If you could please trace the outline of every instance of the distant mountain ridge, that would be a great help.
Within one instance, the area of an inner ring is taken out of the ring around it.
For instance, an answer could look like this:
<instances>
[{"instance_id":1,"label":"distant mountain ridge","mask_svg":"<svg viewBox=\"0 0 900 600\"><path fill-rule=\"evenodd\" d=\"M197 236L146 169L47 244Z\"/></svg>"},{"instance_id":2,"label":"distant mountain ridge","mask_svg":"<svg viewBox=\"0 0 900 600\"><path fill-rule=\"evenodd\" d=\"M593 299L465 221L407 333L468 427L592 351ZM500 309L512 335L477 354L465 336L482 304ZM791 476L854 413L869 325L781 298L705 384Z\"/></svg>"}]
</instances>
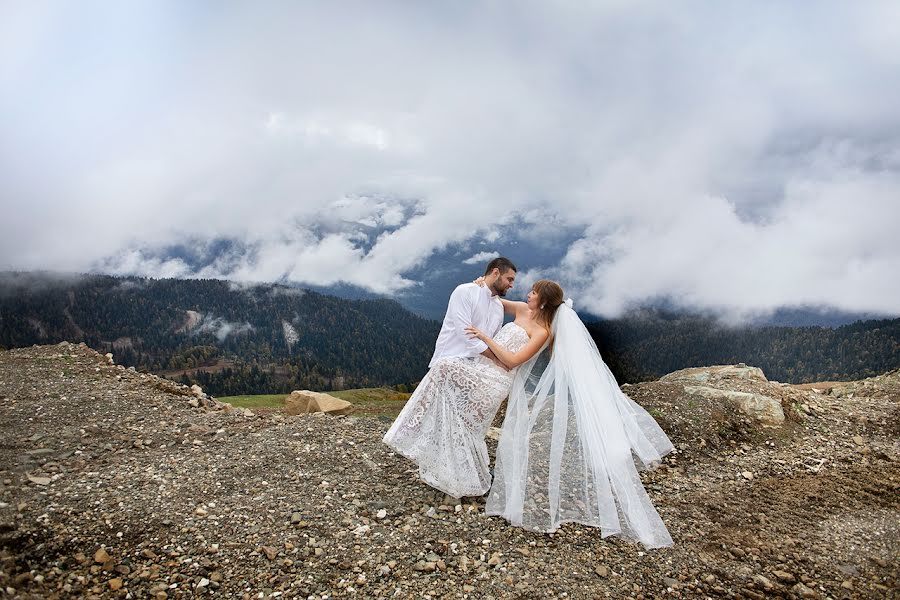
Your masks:
<instances>
[{"instance_id":1,"label":"distant mountain ridge","mask_svg":"<svg viewBox=\"0 0 900 600\"><path fill-rule=\"evenodd\" d=\"M112 351L118 363L145 369L200 386L215 395L279 393L301 388L319 390L387 386L408 389L425 374L440 324L410 312L395 301L383 299L350 300L277 284L242 285L220 280L186 280L37 273L0 273L0 347L15 347L64 341L83 341L100 352ZM900 367L900 319L872 320L834 327L722 326L715 318L656 310L644 310L613 320L585 322L619 383L646 381L683 368L744 362L762 367L773 380L792 383L860 379Z\"/></svg>"},{"instance_id":2,"label":"distant mountain ridge","mask_svg":"<svg viewBox=\"0 0 900 600\"><path fill-rule=\"evenodd\" d=\"M158 372L187 371L187 379L205 384L213 394L241 393L248 390L280 392L298 388L327 389L407 384L422 378L440 325L413 314L392 300L348 300L275 284L244 286L218 280L153 279L96 275L73 276L42 273L0 273L0 346L13 347L61 341L83 341L97 350L114 352L117 362Z\"/></svg>"}]
</instances>

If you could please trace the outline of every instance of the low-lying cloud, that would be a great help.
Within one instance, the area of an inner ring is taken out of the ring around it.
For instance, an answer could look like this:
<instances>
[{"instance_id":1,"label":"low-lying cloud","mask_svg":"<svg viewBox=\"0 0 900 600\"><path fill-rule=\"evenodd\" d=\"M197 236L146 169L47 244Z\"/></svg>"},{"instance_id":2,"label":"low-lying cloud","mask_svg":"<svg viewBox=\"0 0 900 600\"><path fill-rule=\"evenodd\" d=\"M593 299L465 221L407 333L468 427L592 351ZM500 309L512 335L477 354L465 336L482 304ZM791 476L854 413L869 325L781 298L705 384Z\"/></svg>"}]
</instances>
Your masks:
<instances>
[{"instance_id":1,"label":"low-lying cloud","mask_svg":"<svg viewBox=\"0 0 900 600\"><path fill-rule=\"evenodd\" d=\"M237 335L255 330L249 322L234 322L228 321L221 317L216 317L209 314L202 315L202 320L199 325L191 331L198 333L210 333L216 337L220 343L230 335Z\"/></svg>"}]
</instances>

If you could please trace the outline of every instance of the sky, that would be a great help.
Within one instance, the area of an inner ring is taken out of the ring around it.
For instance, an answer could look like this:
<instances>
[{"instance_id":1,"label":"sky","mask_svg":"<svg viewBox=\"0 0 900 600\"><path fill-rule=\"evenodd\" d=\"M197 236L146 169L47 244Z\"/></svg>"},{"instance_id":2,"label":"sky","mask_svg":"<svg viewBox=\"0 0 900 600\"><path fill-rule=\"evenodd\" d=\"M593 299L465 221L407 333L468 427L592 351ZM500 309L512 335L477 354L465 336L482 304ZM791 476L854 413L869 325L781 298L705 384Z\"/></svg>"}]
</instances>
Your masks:
<instances>
[{"instance_id":1,"label":"sky","mask_svg":"<svg viewBox=\"0 0 900 600\"><path fill-rule=\"evenodd\" d=\"M738 321L788 306L826 306L847 311L900 315L900 2L771 2L517 1L453 2L71 2L0 0L0 270L48 270L279 282L322 287L346 286L396 298L426 294L448 261L476 275L484 261L501 252L519 265L518 294L539 277L558 279L580 309L608 318L653 302L716 313Z\"/></svg>"}]
</instances>

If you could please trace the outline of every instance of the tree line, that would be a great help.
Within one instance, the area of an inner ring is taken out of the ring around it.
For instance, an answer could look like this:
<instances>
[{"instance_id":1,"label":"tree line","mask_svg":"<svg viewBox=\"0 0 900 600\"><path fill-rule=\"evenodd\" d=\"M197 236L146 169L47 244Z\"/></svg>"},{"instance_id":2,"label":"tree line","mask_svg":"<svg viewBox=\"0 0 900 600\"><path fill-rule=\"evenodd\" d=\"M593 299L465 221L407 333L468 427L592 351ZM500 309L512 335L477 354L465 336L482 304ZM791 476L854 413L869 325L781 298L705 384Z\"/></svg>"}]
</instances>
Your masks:
<instances>
[{"instance_id":1,"label":"tree line","mask_svg":"<svg viewBox=\"0 0 900 600\"><path fill-rule=\"evenodd\" d=\"M699 366L744 363L762 368L768 379L788 383L852 380L878 375L900 366L900 319L861 321L834 328L810 326L798 327L730 327L722 325L712 318L660 313L589 323L587 327L606 361L619 381L632 383L654 379L676 370Z\"/></svg>"},{"instance_id":2,"label":"tree line","mask_svg":"<svg viewBox=\"0 0 900 600\"><path fill-rule=\"evenodd\" d=\"M187 371L187 380L201 385L213 394L281 392L301 388L325 390L402 384L411 385L425 373L440 324L417 316L391 300L348 300L280 285L269 284L239 287L226 281L161 279L91 275L62 281L44 280L33 274L5 275L0 281L0 345L8 348L67 341L83 341L100 352L113 352L117 363L153 372Z\"/></svg>"},{"instance_id":3,"label":"tree line","mask_svg":"<svg viewBox=\"0 0 900 600\"><path fill-rule=\"evenodd\" d=\"M162 279L93 275L64 277L38 273L1 273L0 278L0 346L7 348L81 340L100 352L113 352L116 362L200 385L214 395L285 393L295 389L328 390L386 386L411 390L426 372L440 324L417 316L391 300L349 300L276 284L240 286L225 281ZM900 319L863 321L840 327L724 327L711 318L659 312L586 323L589 331L620 383L650 380L682 368L742 362L761 367L770 379L791 383L859 379L900 367Z\"/></svg>"}]
</instances>

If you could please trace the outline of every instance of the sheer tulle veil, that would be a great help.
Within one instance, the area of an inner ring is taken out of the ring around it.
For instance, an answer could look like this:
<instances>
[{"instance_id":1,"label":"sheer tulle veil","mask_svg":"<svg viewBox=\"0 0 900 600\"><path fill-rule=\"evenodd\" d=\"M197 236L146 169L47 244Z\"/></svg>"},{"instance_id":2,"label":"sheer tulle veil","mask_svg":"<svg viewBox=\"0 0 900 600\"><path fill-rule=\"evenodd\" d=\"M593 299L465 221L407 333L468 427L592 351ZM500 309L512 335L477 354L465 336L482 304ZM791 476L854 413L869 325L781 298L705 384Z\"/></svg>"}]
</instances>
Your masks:
<instances>
[{"instance_id":1,"label":"sheer tulle veil","mask_svg":"<svg viewBox=\"0 0 900 600\"><path fill-rule=\"evenodd\" d=\"M647 547L671 546L672 538L643 488L636 466L651 467L674 448L653 417L621 391L583 324L568 301L559 307L553 320L551 341L534 357L520 367L514 378L496 457L493 482L486 505L486 514L504 517L514 525L541 531L555 531L563 522L576 522L600 528L602 537L618 534L639 541Z\"/></svg>"}]
</instances>

